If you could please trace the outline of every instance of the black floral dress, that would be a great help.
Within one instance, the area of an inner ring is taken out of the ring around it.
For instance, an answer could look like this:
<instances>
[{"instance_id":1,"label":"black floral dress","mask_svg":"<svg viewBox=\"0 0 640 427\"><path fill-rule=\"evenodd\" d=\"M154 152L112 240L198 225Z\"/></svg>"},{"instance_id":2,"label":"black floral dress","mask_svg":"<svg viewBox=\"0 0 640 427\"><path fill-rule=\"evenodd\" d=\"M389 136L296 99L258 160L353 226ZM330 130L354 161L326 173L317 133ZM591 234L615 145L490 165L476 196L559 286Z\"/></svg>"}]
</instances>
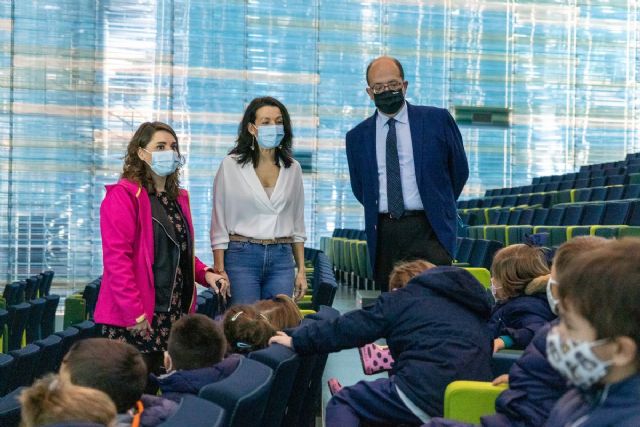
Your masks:
<instances>
[{"instance_id":1,"label":"black floral dress","mask_svg":"<svg viewBox=\"0 0 640 427\"><path fill-rule=\"evenodd\" d=\"M125 328L111 325L102 325L102 336L111 339L119 340L134 345L141 353L148 353L162 351L166 351L168 338L171 327L183 314L182 304L184 279L182 272L188 270L188 236L185 221L177 206L177 202L170 200L165 192L159 192L155 196L164 208L169 221L173 225L180 250L180 262L178 266L172 291L172 295L168 312L155 312L151 323L152 333L148 334L133 333Z\"/></svg>"}]
</instances>

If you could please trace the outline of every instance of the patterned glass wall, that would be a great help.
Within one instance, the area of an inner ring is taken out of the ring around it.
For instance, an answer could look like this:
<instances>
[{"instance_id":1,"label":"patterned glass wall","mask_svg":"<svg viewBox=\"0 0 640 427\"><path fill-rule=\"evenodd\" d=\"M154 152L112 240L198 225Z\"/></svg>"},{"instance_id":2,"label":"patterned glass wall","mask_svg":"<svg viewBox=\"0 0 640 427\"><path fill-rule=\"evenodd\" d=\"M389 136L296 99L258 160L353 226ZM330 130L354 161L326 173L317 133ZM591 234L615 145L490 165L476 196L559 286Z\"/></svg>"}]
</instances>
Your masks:
<instances>
[{"instance_id":1,"label":"patterned glass wall","mask_svg":"<svg viewBox=\"0 0 640 427\"><path fill-rule=\"evenodd\" d=\"M305 174L306 218L310 247L337 227L363 227L362 210L351 193L344 149L344 133L374 111L365 90L364 67L374 57L385 53L398 57L404 64L411 102L449 108L459 105L511 108L513 121L510 127L461 126L472 173L463 197L479 196L489 187L527 184L533 176L572 171L583 164L621 159L627 152L640 150L638 135L638 15L636 1L586 1L390 0L215 0L100 0L92 3L69 0L9 0L0 2L0 281L13 280L49 267L55 270L58 284L71 291L102 272L98 209L104 194L104 184L117 180L128 139L140 121L168 120L177 131L188 161L181 183L190 190L195 223L198 256L210 263L209 230L212 179L222 158L232 146L243 109L254 96L275 95L289 107L294 124L294 149L309 160L312 171Z\"/></svg>"}]
</instances>

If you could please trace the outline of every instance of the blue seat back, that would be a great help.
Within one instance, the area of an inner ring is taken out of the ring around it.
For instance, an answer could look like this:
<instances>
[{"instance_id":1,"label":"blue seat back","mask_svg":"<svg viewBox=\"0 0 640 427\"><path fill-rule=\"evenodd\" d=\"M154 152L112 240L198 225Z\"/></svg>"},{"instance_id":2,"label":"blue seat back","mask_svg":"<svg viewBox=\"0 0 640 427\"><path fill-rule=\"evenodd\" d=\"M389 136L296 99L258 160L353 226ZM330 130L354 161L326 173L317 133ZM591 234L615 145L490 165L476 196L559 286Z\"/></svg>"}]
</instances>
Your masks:
<instances>
[{"instance_id":1,"label":"blue seat back","mask_svg":"<svg viewBox=\"0 0 640 427\"><path fill-rule=\"evenodd\" d=\"M70 326L64 330L54 333L62 338L62 345L61 343L62 351L62 357L64 357L71 347L79 338L79 331L77 328Z\"/></svg>"},{"instance_id":2,"label":"blue seat back","mask_svg":"<svg viewBox=\"0 0 640 427\"><path fill-rule=\"evenodd\" d=\"M626 202L610 202L605 205L604 213L601 222L602 225L621 225L626 224L627 218L630 208L630 203Z\"/></svg>"},{"instance_id":3,"label":"blue seat back","mask_svg":"<svg viewBox=\"0 0 640 427\"><path fill-rule=\"evenodd\" d=\"M605 181L605 185L620 185L624 184L626 180L626 176L624 175L610 175L612 176L607 176Z\"/></svg>"},{"instance_id":4,"label":"blue seat back","mask_svg":"<svg viewBox=\"0 0 640 427\"><path fill-rule=\"evenodd\" d=\"M549 209L545 208L535 208L534 213L530 223L532 225L544 225L547 216L549 211Z\"/></svg>"},{"instance_id":5,"label":"blue seat back","mask_svg":"<svg viewBox=\"0 0 640 427\"><path fill-rule=\"evenodd\" d=\"M42 298L37 298L29 301L28 303L31 307L28 322L26 328L26 338L27 344L42 338L41 334L41 330L42 318L44 313L46 301Z\"/></svg>"},{"instance_id":6,"label":"blue seat back","mask_svg":"<svg viewBox=\"0 0 640 427\"><path fill-rule=\"evenodd\" d=\"M55 315L60 299L60 295L48 295L44 297L45 299L45 307L42 318L41 331L41 336L45 337L50 335L54 333L55 325Z\"/></svg>"},{"instance_id":7,"label":"blue seat back","mask_svg":"<svg viewBox=\"0 0 640 427\"><path fill-rule=\"evenodd\" d=\"M186 426L193 427L220 427L224 426L225 416L225 410L220 406L214 403L198 397L190 395L185 395L179 403L177 411L169 418L157 426L159 427L182 427Z\"/></svg>"},{"instance_id":8,"label":"blue seat back","mask_svg":"<svg viewBox=\"0 0 640 427\"><path fill-rule=\"evenodd\" d=\"M54 334L42 339L34 342L33 344L39 347L41 352L40 360L36 370L36 378L50 372L57 372L60 366L62 359L62 338L59 336Z\"/></svg>"},{"instance_id":9,"label":"blue seat back","mask_svg":"<svg viewBox=\"0 0 640 427\"><path fill-rule=\"evenodd\" d=\"M607 191L607 187L596 187L592 189L589 199L591 201L603 201L606 199Z\"/></svg>"},{"instance_id":10,"label":"blue seat back","mask_svg":"<svg viewBox=\"0 0 640 427\"><path fill-rule=\"evenodd\" d=\"M624 194L623 197L625 199L635 199L640 198L640 184L628 184L625 188Z\"/></svg>"},{"instance_id":11,"label":"blue seat back","mask_svg":"<svg viewBox=\"0 0 640 427\"><path fill-rule=\"evenodd\" d=\"M471 251L475 240L470 238L461 238L460 244L458 247L456 255L456 260L459 262L464 263L468 262Z\"/></svg>"},{"instance_id":12,"label":"blue seat back","mask_svg":"<svg viewBox=\"0 0 640 427\"><path fill-rule=\"evenodd\" d=\"M516 360L522 355L523 351L508 350L510 351L500 351L493 354L492 361L492 370L494 378L504 374L508 374L511 367Z\"/></svg>"},{"instance_id":13,"label":"blue seat back","mask_svg":"<svg viewBox=\"0 0 640 427\"><path fill-rule=\"evenodd\" d=\"M10 391L9 388L10 382L12 381L12 377L14 373L14 366L15 360L13 356L6 354L0 353L0 397L4 396L6 393Z\"/></svg>"},{"instance_id":14,"label":"blue seat back","mask_svg":"<svg viewBox=\"0 0 640 427\"><path fill-rule=\"evenodd\" d=\"M615 186L613 187L608 187L606 195L605 200L618 200L623 198L623 196L625 188L624 186Z\"/></svg>"},{"instance_id":15,"label":"blue seat back","mask_svg":"<svg viewBox=\"0 0 640 427\"><path fill-rule=\"evenodd\" d=\"M234 372L223 380L207 385L200 390L199 396L215 403L222 407L226 411L225 425L232 427L258 427L262 425L263 417L273 380L273 370L262 363L245 358L240 360L238 366Z\"/></svg>"},{"instance_id":16,"label":"blue seat back","mask_svg":"<svg viewBox=\"0 0 640 427\"><path fill-rule=\"evenodd\" d=\"M38 276L33 276L25 279L26 286L25 287L25 296L24 294L25 301L29 301L33 299L37 298L38 291L40 280Z\"/></svg>"},{"instance_id":17,"label":"blue seat back","mask_svg":"<svg viewBox=\"0 0 640 427\"><path fill-rule=\"evenodd\" d=\"M520 222L519 221L522 211L521 209L515 209L517 210L510 211L507 221L506 225L516 225Z\"/></svg>"},{"instance_id":18,"label":"blue seat back","mask_svg":"<svg viewBox=\"0 0 640 427\"><path fill-rule=\"evenodd\" d=\"M578 189L575 191L574 200L577 202L585 202L590 200L592 189L590 188L580 188L582 189Z\"/></svg>"},{"instance_id":19,"label":"blue seat back","mask_svg":"<svg viewBox=\"0 0 640 427\"><path fill-rule=\"evenodd\" d=\"M27 326L31 305L27 303L22 303L14 305L8 306L8 351L19 349L21 346L22 338Z\"/></svg>"},{"instance_id":20,"label":"blue seat back","mask_svg":"<svg viewBox=\"0 0 640 427\"><path fill-rule=\"evenodd\" d=\"M549 210L545 221L545 225L552 226L557 226L561 225L565 212L565 207L554 207Z\"/></svg>"},{"instance_id":21,"label":"blue seat back","mask_svg":"<svg viewBox=\"0 0 640 427\"><path fill-rule=\"evenodd\" d=\"M20 425L21 417L21 406L18 399L25 387L21 387L12 391L0 399L0 426L5 427L17 427Z\"/></svg>"},{"instance_id":22,"label":"blue seat back","mask_svg":"<svg viewBox=\"0 0 640 427\"><path fill-rule=\"evenodd\" d=\"M584 207L581 223L583 225L595 225L600 224L605 208L605 204L589 204Z\"/></svg>"},{"instance_id":23,"label":"blue seat back","mask_svg":"<svg viewBox=\"0 0 640 427\"><path fill-rule=\"evenodd\" d=\"M581 220L584 207L581 205L571 205L566 208L562 223L562 225L569 226L573 226L581 224Z\"/></svg>"},{"instance_id":24,"label":"blue seat back","mask_svg":"<svg viewBox=\"0 0 640 427\"><path fill-rule=\"evenodd\" d=\"M9 353L15 360L13 377L9 384L10 391L22 386L30 386L35 378L36 371L40 361L40 347L33 344L29 344L24 347L16 350L10 351Z\"/></svg>"},{"instance_id":25,"label":"blue seat back","mask_svg":"<svg viewBox=\"0 0 640 427\"><path fill-rule=\"evenodd\" d=\"M99 289L99 284L94 282L93 282L86 285L83 293L83 297L86 302L86 311L89 320L93 319L93 315L95 310Z\"/></svg>"},{"instance_id":26,"label":"blue seat back","mask_svg":"<svg viewBox=\"0 0 640 427\"><path fill-rule=\"evenodd\" d=\"M42 272L44 279L42 280L40 289L39 290L39 297L44 297L49 295L54 275L54 271L50 270Z\"/></svg>"},{"instance_id":27,"label":"blue seat back","mask_svg":"<svg viewBox=\"0 0 640 427\"><path fill-rule=\"evenodd\" d=\"M295 352L288 348L277 344L273 344L266 348L249 353L249 358L264 364L273 370L274 376L272 387L264 414L262 426L266 427L280 427L285 413L287 404L291 395L296 374L300 364L300 358Z\"/></svg>"},{"instance_id":28,"label":"blue seat back","mask_svg":"<svg viewBox=\"0 0 640 427\"><path fill-rule=\"evenodd\" d=\"M5 300L7 306L20 304L24 302L24 296L25 282L13 282L5 286L3 293L3 297Z\"/></svg>"},{"instance_id":29,"label":"blue seat back","mask_svg":"<svg viewBox=\"0 0 640 427\"><path fill-rule=\"evenodd\" d=\"M628 225L633 226L640 226L640 201L635 201L630 204L630 210L626 221Z\"/></svg>"}]
</instances>

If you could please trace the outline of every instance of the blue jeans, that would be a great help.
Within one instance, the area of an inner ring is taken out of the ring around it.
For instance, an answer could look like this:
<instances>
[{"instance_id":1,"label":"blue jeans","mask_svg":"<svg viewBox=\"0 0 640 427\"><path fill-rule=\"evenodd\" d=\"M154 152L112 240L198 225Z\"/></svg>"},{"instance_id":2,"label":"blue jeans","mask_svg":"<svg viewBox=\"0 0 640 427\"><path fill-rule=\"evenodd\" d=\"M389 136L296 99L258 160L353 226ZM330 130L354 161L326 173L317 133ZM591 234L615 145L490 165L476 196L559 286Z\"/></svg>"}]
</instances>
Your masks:
<instances>
[{"instance_id":1,"label":"blue jeans","mask_svg":"<svg viewBox=\"0 0 640 427\"><path fill-rule=\"evenodd\" d=\"M237 242L231 241L225 251L224 258L225 270L229 278L231 289L231 304L251 304L261 299L269 299L278 294L285 294L289 296L293 295L295 275L292 244L280 244L264 245L246 242Z\"/></svg>"}]
</instances>

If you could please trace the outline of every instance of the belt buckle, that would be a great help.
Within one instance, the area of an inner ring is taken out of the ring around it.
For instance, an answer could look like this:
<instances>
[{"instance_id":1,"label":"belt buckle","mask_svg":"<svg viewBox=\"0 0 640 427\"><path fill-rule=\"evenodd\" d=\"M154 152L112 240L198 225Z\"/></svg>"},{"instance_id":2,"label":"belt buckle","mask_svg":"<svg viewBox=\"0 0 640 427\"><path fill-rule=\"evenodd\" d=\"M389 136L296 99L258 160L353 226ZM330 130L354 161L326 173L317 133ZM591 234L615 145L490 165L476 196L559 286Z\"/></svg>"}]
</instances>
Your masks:
<instances>
[{"instance_id":1,"label":"belt buckle","mask_svg":"<svg viewBox=\"0 0 640 427\"><path fill-rule=\"evenodd\" d=\"M276 239L263 239L262 242L263 245L267 245L274 244L276 243Z\"/></svg>"}]
</instances>

